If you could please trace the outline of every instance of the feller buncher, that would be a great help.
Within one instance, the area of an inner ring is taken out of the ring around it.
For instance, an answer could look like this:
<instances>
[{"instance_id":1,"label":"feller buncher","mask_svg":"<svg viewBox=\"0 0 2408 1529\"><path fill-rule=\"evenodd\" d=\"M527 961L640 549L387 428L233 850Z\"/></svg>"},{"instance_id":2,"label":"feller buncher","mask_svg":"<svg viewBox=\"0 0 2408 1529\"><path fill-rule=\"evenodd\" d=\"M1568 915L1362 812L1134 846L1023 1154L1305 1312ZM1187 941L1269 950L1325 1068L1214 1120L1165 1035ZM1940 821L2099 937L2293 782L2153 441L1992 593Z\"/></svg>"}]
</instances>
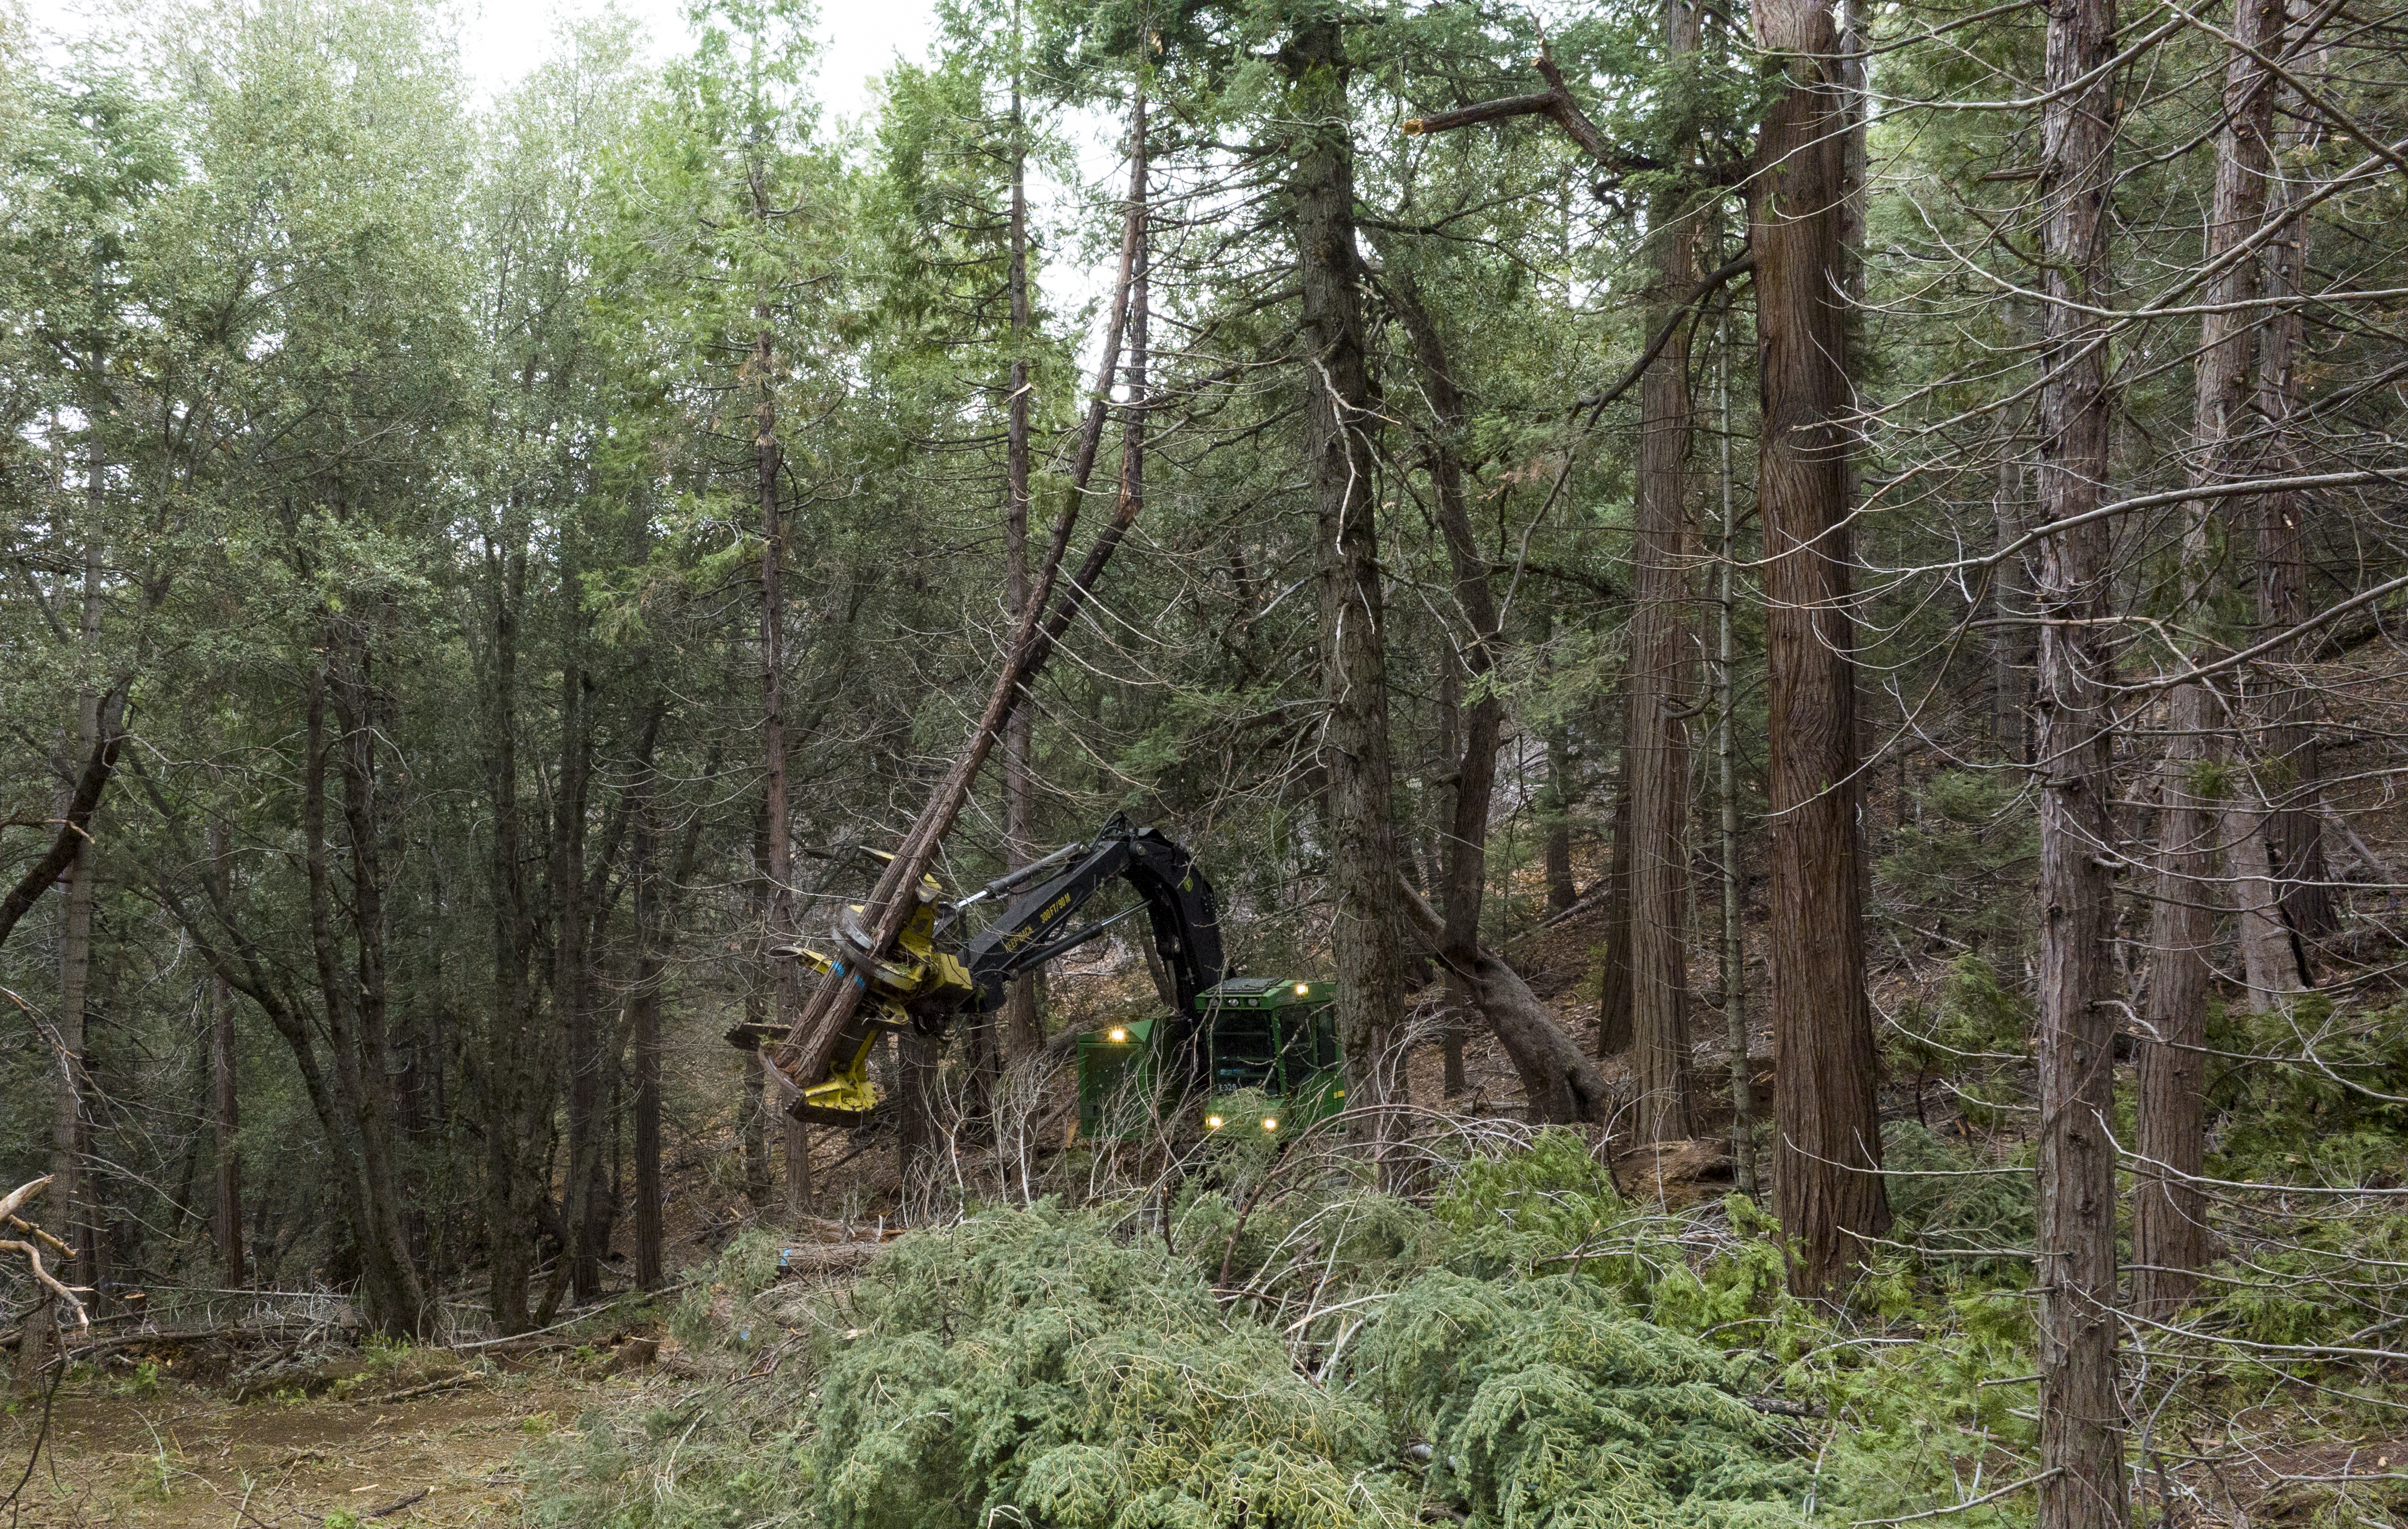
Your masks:
<instances>
[{"instance_id":1,"label":"feller buncher","mask_svg":"<svg viewBox=\"0 0 2408 1529\"><path fill-rule=\"evenodd\" d=\"M862 907L850 907L836 921L824 950L798 944L775 950L816 972L848 978L863 997L838 1032L824 1077L802 1079L788 1112L808 1122L859 1128L874 1120L882 1102L869 1075L869 1055L882 1032L945 1036L957 1017L999 1010L1014 979L1097 938L1142 909L1175 997L1171 1014L1108 1027L1078 1037L1080 1127L1088 1136L1124 1136L1195 1107L1204 1130L1241 1128L1285 1135L1343 1107L1344 1087L1332 1012L1334 987L1306 979L1241 978L1226 970L1216 898L1187 850L1153 828L1136 828L1116 813L1091 842L1068 846L954 901L934 876L924 877L892 950L879 957ZM1127 881L1139 905L1111 917L1082 921L1084 906L1115 879ZM745 1049L776 1045L787 1034L781 1026L739 1024L726 1038ZM963 938L974 909L998 902L1003 911ZM1231 1095L1269 1102L1240 1116Z\"/></svg>"}]
</instances>

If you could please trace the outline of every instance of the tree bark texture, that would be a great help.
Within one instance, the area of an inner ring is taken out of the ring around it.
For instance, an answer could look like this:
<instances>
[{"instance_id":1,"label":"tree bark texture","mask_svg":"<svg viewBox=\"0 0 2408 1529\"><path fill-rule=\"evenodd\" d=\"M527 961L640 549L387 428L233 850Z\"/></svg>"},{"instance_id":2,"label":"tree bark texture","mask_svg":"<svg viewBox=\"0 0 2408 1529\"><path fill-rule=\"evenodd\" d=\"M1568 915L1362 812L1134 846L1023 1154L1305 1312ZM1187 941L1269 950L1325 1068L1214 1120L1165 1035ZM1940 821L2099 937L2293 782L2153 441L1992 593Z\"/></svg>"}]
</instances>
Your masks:
<instances>
[{"instance_id":1,"label":"tree bark texture","mask_svg":"<svg viewBox=\"0 0 2408 1529\"><path fill-rule=\"evenodd\" d=\"M2213 803L2201 796L2200 776L2212 759L2214 723L2205 685L2176 686L2168 695L2170 736L2159 777L2157 875L2151 923L2151 973L2144 1028L2137 1057L2139 1160L2132 1226L2135 1308L2143 1315L2163 1319L2191 1297L2208 1252L2204 1197L2195 1182L2204 1161L2206 1019L2214 924L2215 844L2221 826Z\"/></svg>"},{"instance_id":2,"label":"tree bark texture","mask_svg":"<svg viewBox=\"0 0 2408 1529\"><path fill-rule=\"evenodd\" d=\"M1459 977L1513 1065L1528 1102L1532 1123L1584 1123L1602 1127L1611 1122L1613 1102L1600 1069L1562 1029L1510 963L1475 943L1470 951L1447 954L1443 917L1398 877L1394 885L1397 902L1415 938L1451 973Z\"/></svg>"},{"instance_id":3,"label":"tree bark texture","mask_svg":"<svg viewBox=\"0 0 2408 1529\"><path fill-rule=\"evenodd\" d=\"M554 922L552 995L566 1077L567 1168L563 1188L562 1220L570 1240L565 1254L572 1301L581 1305L599 1297L603 1249L592 1235L591 1201L598 1190L602 1122L599 1118L603 1066L601 1036L595 1008L585 902L588 818L593 782L593 749L590 686L576 656L578 619L572 615L564 636L569 650L560 673L560 756L553 787L552 894ZM575 588L575 563L564 555L564 590Z\"/></svg>"},{"instance_id":4,"label":"tree bark texture","mask_svg":"<svg viewBox=\"0 0 2408 1529\"><path fill-rule=\"evenodd\" d=\"M2158 787L2158 853L2146 1028L2139 1051L2138 1177L2132 1225L2135 1305L2142 1314L2163 1318L2190 1297L2207 1256L2204 1198L2193 1181L2204 1161L2203 1052L2213 938L2215 813L2201 796L2200 777L2214 754L2212 702L2204 680L2172 686L2167 696L2169 736ZM2232 30L2238 43L2228 64L2205 251L2213 262L2261 225L2271 170L2272 75L2249 53L2279 36L2282 0L2235 0ZM2205 313L2194 375L2193 482L2213 485L2234 477L2249 398L2251 316L2244 307L2258 292L2257 263L2241 260L2208 283L2206 301L2235 309ZM2182 575L2186 614L2213 595L2214 555L2209 528L2214 500L2187 506ZM2195 650L2173 655L2180 664L2195 662Z\"/></svg>"},{"instance_id":5,"label":"tree bark texture","mask_svg":"<svg viewBox=\"0 0 2408 1529\"><path fill-rule=\"evenodd\" d=\"M1729 324L1727 307L1721 322L1717 378L1720 433L1719 479L1721 518L1716 577L1717 636L1713 676L1722 934L1721 967L1727 1069L1733 1111L1730 1134L1735 1189L1753 1199L1758 1194L1755 1148L1754 1081L1747 1019L1740 807L1736 773L1737 544L1738 523L1733 493L1729 394Z\"/></svg>"},{"instance_id":6,"label":"tree bark texture","mask_svg":"<svg viewBox=\"0 0 2408 1529\"><path fill-rule=\"evenodd\" d=\"M1298 128L1288 189L1302 292L1300 324L1310 476L1316 506L1321 662L1326 707L1322 755L1327 781L1338 1022L1347 1065L1350 1105L1374 1107L1388 1102L1393 1047L1403 1014L1406 951L1397 901L1404 858L1392 810L1393 791L1372 448L1375 399L1366 356L1347 97L1348 63L1337 21L1325 18L1297 28L1282 53ZM1380 1116L1367 1110L1361 1131L1377 1132Z\"/></svg>"},{"instance_id":7,"label":"tree bark texture","mask_svg":"<svg viewBox=\"0 0 2408 1529\"><path fill-rule=\"evenodd\" d=\"M513 523L491 556L494 613L489 677L487 764L494 825L490 893L495 923L492 1015L484 1030L482 1065L478 1071L485 1122L485 1234L493 1321L504 1336L523 1332L531 1325L527 1292L541 1189L538 1144L547 1138L557 1090L554 1048L538 1022L539 993L536 978L537 933L527 875L525 809L519 792L518 710L520 622L526 596L525 526Z\"/></svg>"},{"instance_id":8,"label":"tree bark texture","mask_svg":"<svg viewBox=\"0 0 2408 1529\"><path fill-rule=\"evenodd\" d=\"M1605 948L1601 976L1597 1053L1600 1058L1627 1052L1633 1045L1630 869L1632 818L1627 759L1616 781L1610 822L1612 838L1605 893ZM1626 685L1626 733L1627 708Z\"/></svg>"},{"instance_id":9,"label":"tree bark texture","mask_svg":"<svg viewBox=\"0 0 2408 1529\"><path fill-rule=\"evenodd\" d=\"M227 1289L242 1289L247 1279L241 1215L238 1079L236 1064L234 989L222 974L212 971L210 982L209 1070L214 1163L213 1231L221 1280ZM230 894L230 835L225 822L213 821L209 832L210 875L215 880L221 905Z\"/></svg>"},{"instance_id":10,"label":"tree bark texture","mask_svg":"<svg viewBox=\"0 0 2408 1529\"><path fill-rule=\"evenodd\" d=\"M99 1290L105 1284L107 1242L100 1198L93 1175L94 1088L90 1063L89 1014L93 937L98 880L97 846L88 817L74 837L74 851L67 865L63 914L56 1033L51 1041L57 1081L53 1098L52 1166L55 1203L65 1214L69 1241L76 1250L71 1282ZM96 663L102 612L103 556L96 531L84 550L79 646L86 665ZM78 696L78 754L92 758L101 746L104 721L101 696L87 684ZM96 438L87 468L91 515L96 528L105 510L106 466Z\"/></svg>"},{"instance_id":11,"label":"tree bark texture","mask_svg":"<svg viewBox=\"0 0 2408 1529\"><path fill-rule=\"evenodd\" d=\"M1470 413L1448 361L1447 350L1410 274L1398 270L1386 284L1412 347L1422 388L1436 420L1424 462L1432 484L1440 536L1449 556L1455 601L1469 639L1450 644L1445 679L1449 714L1443 766L1452 779L1445 794L1445 825L1437 884L1442 931L1440 954L1459 960L1476 952L1485 882L1485 849L1505 706L1490 683L1502 638L1486 560L1480 553L1466 501L1459 445ZM1460 1025L1448 1037L1443 1085L1450 1098L1465 1091ZM1481 1010L1479 992L1463 972L1451 964L1443 969L1455 1008ZM1466 682L1476 692L1468 709L1460 706L1460 692Z\"/></svg>"},{"instance_id":12,"label":"tree bark texture","mask_svg":"<svg viewBox=\"0 0 2408 1529\"><path fill-rule=\"evenodd\" d=\"M401 1225L401 1189L393 1141L394 1099L385 1035L383 875L379 843L373 733L363 724L368 685L367 654L338 623L330 622L323 662L308 678L302 825L311 945L316 963L334 1087L345 1129L353 1138L354 1180L347 1188L369 1322L394 1336L421 1336L427 1317L425 1295ZM348 971L342 960L326 821L329 754L337 754L351 873L348 923L352 958ZM333 709L338 736L328 738L328 710Z\"/></svg>"},{"instance_id":13,"label":"tree bark texture","mask_svg":"<svg viewBox=\"0 0 2408 1529\"><path fill-rule=\"evenodd\" d=\"M2113 995L2112 650L2108 644L2110 529L2101 522L2067 525L2098 507L2109 464L2111 419L2102 324L2084 307L2104 306L2116 114L2115 80L2103 66L2114 50L2114 0L2056 0L2047 16L2039 195L2043 291L2037 510L2043 535L2034 605L2041 623L2035 764L2040 792L2039 1122L2037 1266L2042 1459L2047 1473L2039 1486L2041 1529L2122 1529L2128 1515L2116 1367L2116 1145L2112 1131L2115 1019Z\"/></svg>"},{"instance_id":14,"label":"tree bark texture","mask_svg":"<svg viewBox=\"0 0 2408 1529\"><path fill-rule=\"evenodd\" d=\"M1865 981L1861 856L1846 457L1851 437L1841 229L1844 146L1853 105L1842 80L1831 11L1813 0L1769 0L1751 13L1759 45L1784 62L1787 85L1759 129L1750 207L1750 245L1756 260L1760 407L1758 500L1765 541L1770 772L1770 990L1776 1056L1774 1199L1784 1235L1799 1250L1792 1281L1800 1293L1824 1294L1889 1225L1875 1095L1877 1064Z\"/></svg>"},{"instance_id":15,"label":"tree bark texture","mask_svg":"<svg viewBox=\"0 0 2408 1529\"><path fill-rule=\"evenodd\" d=\"M1025 143L1020 75L1015 52L1010 102L1011 160L1010 165L1009 298L1012 350L1007 405L1005 545L1007 607L1015 628L1032 622L1028 538L1030 495L1032 379L1027 351L1032 331L1026 247ZM1034 707L1021 703L1010 714L1002 745L1007 869L1017 869L1037 859L1034 761ZM998 1056L1005 1068L1035 1053L1042 1041L1037 973L1028 972L1013 979L999 1019ZM1016 3L1013 17L1015 50L1021 44L1021 15Z\"/></svg>"},{"instance_id":16,"label":"tree bark texture","mask_svg":"<svg viewBox=\"0 0 2408 1529\"><path fill-rule=\"evenodd\" d=\"M665 1277L663 1241L665 1199L662 1155L661 992L666 956L662 890L659 885L657 779L648 761L636 779L630 872L637 950L631 977L629 997L633 1068L634 1218L637 1288L648 1291L660 1289ZM759 1068L748 1065L743 1070L758 1088Z\"/></svg>"},{"instance_id":17,"label":"tree bark texture","mask_svg":"<svg viewBox=\"0 0 2408 1529\"><path fill-rule=\"evenodd\" d=\"M2257 701L2264 730L2257 752L2276 793L2265 829L2269 865L2281 880L2280 902L2286 928L2302 943L2331 932L2338 919L2322 837L2320 764L2314 722L2314 691L2276 673ZM2296 420L2303 388L2304 308L2292 304L2266 309L2258 322L2255 406L2266 441L2257 469L2272 474L2296 474L2303 469ZM2297 492L2263 495L2256 503L2257 620L2261 637L2286 630L2311 615L2304 523L2309 500ZM2288 223L2263 257L2267 297L2293 296L2304 291L2308 223L2289 217L2300 192L2291 181L2278 183L2270 197ZM2285 19L2277 10L2258 43L2261 52L2279 53L2283 46ZM2274 168L2270 119L2266 170L2271 180ZM2276 86L2267 79L2260 93L2271 102ZM2305 129L2292 126L2284 137L2304 136ZM2278 651L2277 660L2296 657L2296 648Z\"/></svg>"},{"instance_id":18,"label":"tree bark texture","mask_svg":"<svg viewBox=\"0 0 2408 1529\"><path fill-rule=\"evenodd\" d=\"M1686 491L1693 413L1688 383L1691 326L1674 322L1696 285L1698 227L1686 188L1659 193L1651 210L1649 332L1672 324L1673 336L1641 379L1638 477L1632 546L1631 647L1624 759L1630 790L1629 911L1636 1136L1647 1144L1686 1139L1694 1135L1688 975L1689 713L1695 709L1697 652L1687 622L1688 585L1697 557ZM1698 50L1701 11L1682 0L1665 0L1666 57L1676 60Z\"/></svg>"}]
</instances>

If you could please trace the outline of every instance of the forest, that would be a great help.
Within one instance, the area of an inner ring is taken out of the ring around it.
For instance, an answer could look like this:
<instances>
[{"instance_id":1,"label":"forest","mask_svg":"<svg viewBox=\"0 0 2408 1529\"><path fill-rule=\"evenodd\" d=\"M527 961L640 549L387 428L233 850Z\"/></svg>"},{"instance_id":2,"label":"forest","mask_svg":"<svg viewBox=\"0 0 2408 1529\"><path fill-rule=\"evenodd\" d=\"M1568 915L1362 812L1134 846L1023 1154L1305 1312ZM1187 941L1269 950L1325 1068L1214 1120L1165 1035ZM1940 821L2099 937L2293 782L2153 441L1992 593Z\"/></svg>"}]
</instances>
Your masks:
<instances>
[{"instance_id":1,"label":"forest","mask_svg":"<svg viewBox=\"0 0 2408 1529\"><path fill-rule=\"evenodd\" d=\"M690 0L678 38L612 8L562 21L514 87L480 93L454 9L431 0L158 0L79 40L0 0L0 1479L13 1524L830 1526L2199 1526L2408 1522L2408 11L2380 0L946 0L855 118L825 109L810 0ZM1285 1059L1245 1072L1240 992ZM1068 935L1051 878L1102 862Z\"/></svg>"}]
</instances>

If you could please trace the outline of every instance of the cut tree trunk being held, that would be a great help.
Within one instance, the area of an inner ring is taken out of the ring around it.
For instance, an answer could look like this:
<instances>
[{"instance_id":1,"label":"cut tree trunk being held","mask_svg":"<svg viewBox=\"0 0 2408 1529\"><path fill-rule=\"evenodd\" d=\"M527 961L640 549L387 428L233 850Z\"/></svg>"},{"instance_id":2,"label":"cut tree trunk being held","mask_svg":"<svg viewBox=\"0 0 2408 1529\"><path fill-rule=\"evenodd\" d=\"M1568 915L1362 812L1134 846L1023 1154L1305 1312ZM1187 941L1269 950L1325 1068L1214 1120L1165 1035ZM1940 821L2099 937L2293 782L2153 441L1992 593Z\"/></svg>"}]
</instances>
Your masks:
<instances>
[{"instance_id":1,"label":"cut tree trunk being held","mask_svg":"<svg viewBox=\"0 0 2408 1529\"><path fill-rule=\"evenodd\" d=\"M862 920L877 950L890 950L917 901L914 890L947 836L1011 708L1019 702L1102 572L1136 514L1136 503L1122 495L1115 515L1092 546L1059 606L1053 607L1054 584L1097 457L1114 377L1118 376L1134 266L1144 222L1142 204L1133 196L1125 222L1120 267L1096 381L1079 439L1069 486L1032 589L988 699L964 745L864 904ZM844 975L831 970L813 985L779 1047L759 1053L788 1106L799 1101L801 1081L825 1078L836 1041L867 991Z\"/></svg>"}]
</instances>

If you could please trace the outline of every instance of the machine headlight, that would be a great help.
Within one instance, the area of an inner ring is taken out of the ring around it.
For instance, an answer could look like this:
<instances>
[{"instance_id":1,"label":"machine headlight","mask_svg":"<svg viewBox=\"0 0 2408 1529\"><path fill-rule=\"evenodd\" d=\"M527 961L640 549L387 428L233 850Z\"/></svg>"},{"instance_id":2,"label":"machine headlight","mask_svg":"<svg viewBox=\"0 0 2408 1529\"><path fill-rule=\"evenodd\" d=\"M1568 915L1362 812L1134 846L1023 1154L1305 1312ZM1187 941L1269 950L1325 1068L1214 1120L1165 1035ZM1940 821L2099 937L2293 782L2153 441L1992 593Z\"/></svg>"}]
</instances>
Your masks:
<instances>
[{"instance_id":1,"label":"machine headlight","mask_svg":"<svg viewBox=\"0 0 2408 1529\"><path fill-rule=\"evenodd\" d=\"M1295 986L1295 993L1299 997L1309 995L1309 982L1297 982Z\"/></svg>"},{"instance_id":2,"label":"machine headlight","mask_svg":"<svg viewBox=\"0 0 2408 1529\"><path fill-rule=\"evenodd\" d=\"M1114 1027L1109 1031L1108 1037L1109 1041L1115 1044L1127 1042L1128 1033L1125 1028Z\"/></svg>"},{"instance_id":3,"label":"machine headlight","mask_svg":"<svg viewBox=\"0 0 2408 1529\"><path fill-rule=\"evenodd\" d=\"M1263 1130L1268 1133L1274 1132L1278 1129L1279 1122L1276 1116L1268 1116L1263 1118L1261 1124Z\"/></svg>"},{"instance_id":4,"label":"machine headlight","mask_svg":"<svg viewBox=\"0 0 2408 1529\"><path fill-rule=\"evenodd\" d=\"M1205 1119L1208 1129L1216 1130L1221 1128L1225 1122L1222 1115L1210 1115Z\"/></svg>"}]
</instances>

